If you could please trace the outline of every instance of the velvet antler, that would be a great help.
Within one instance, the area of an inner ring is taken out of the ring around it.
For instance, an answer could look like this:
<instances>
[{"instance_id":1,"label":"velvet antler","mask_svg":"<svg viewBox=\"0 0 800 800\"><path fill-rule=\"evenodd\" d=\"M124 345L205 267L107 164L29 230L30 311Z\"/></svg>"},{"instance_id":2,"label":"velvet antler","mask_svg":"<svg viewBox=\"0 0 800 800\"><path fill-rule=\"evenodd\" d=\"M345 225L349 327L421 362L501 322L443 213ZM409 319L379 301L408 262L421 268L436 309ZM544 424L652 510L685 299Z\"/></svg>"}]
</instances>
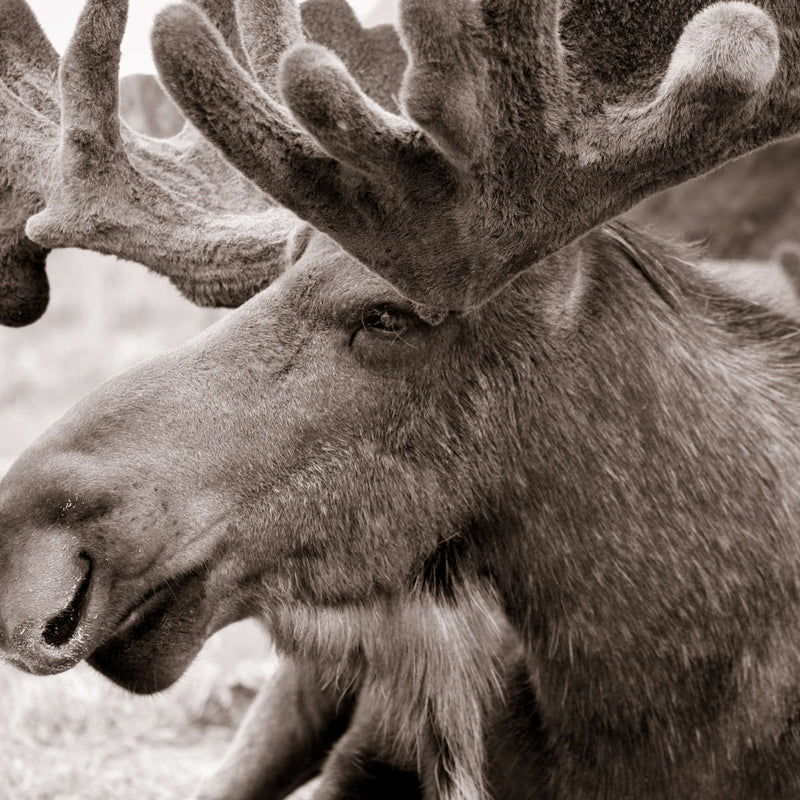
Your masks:
<instances>
[{"instance_id":1,"label":"velvet antler","mask_svg":"<svg viewBox=\"0 0 800 800\"><path fill-rule=\"evenodd\" d=\"M172 7L159 15L154 32L154 49L162 79L187 116L258 186L344 247L415 300L460 310L479 305L517 274L647 195L710 169L725 160L799 130L795 35L799 12L792 0L775 0L766 11L746 2L656 4L639 0L611 4L594 0L576 0L564 12L556 0L399 0L400 23L409 61L403 84L404 117L393 114L366 97L336 55L320 46L298 43L282 56L279 94L239 65L205 18L187 6ZM265 16L291 14L294 3L273 1L258 4Z\"/></svg>"},{"instance_id":2,"label":"velvet antler","mask_svg":"<svg viewBox=\"0 0 800 800\"><path fill-rule=\"evenodd\" d=\"M28 324L41 316L48 304L49 292L44 266L47 250L33 243L25 234L26 219L41 208L41 197L24 177L27 151L36 150L49 140L49 130L58 119L59 113L55 95L55 78L59 59L24 0L0 0L0 114L7 124L0 126L0 252L0 324L16 326ZM20 130L17 120L25 125L24 132Z\"/></svg>"},{"instance_id":3,"label":"velvet antler","mask_svg":"<svg viewBox=\"0 0 800 800\"><path fill-rule=\"evenodd\" d=\"M2 30L4 81L0 88L4 118L0 167L5 189L0 210L2 253L2 304L10 309L0 322L25 324L44 309L40 301L32 314L22 295L23 290L39 299L43 294L45 248L80 247L135 260L170 278L182 292L198 304L237 306L268 284L284 267L286 246L299 222L291 212L278 206L231 166L190 126L173 140L159 141L135 134L124 126L118 116L118 83L119 47L125 27L128 0L88 0L59 70L60 93L53 84L55 55L22 0L1 1L7 24ZM211 6L220 25L230 25L233 16L232 1ZM238 28L224 28L234 44L238 41ZM22 236L24 220L36 211L27 224L28 240ZM48 54L45 64L38 53Z\"/></svg>"}]
</instances>

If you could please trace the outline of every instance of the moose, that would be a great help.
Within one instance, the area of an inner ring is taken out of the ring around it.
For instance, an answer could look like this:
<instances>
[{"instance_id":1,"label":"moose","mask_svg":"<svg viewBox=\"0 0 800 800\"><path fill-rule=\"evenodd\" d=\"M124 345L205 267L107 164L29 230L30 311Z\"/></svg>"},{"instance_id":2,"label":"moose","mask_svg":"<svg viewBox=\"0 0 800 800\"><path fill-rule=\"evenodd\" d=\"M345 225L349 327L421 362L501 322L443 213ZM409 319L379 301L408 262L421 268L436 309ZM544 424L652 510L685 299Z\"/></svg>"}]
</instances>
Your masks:
<instances>
[{"instance_id":1,"label":"moose","mask_svg":"<svg viewBox=\"0 0 800 800\"><path fill-rule=\"evenodd\" d=\"M259 617L285 659L280 678L258 700L227 763L200 795L206 798L280 797L319 772L318 798L708 798L795 798L800 787L800 322L737 295L693 266L694 253L615 219L639 200L800 130L800 9L794 1L732 2L617 0L398 0L399 27L362 31L342 0L265 0L196 0L160 12L152 42L161 81L190 122L174 140L137 136L118 121L117 71L127 0L89 0L60 63L23 0L1 0L2 321L21 326L43 313L48 297L43 264L49 248L75 246L133 259L170 278L191 301L238 309L186 346L139 365L91 393L23 454L0 484L0 649L9 662L34 674L55 674L84 660L133 693L155 693L176 681L211 634L241 617Z\"/></svg>"}]
</instances>

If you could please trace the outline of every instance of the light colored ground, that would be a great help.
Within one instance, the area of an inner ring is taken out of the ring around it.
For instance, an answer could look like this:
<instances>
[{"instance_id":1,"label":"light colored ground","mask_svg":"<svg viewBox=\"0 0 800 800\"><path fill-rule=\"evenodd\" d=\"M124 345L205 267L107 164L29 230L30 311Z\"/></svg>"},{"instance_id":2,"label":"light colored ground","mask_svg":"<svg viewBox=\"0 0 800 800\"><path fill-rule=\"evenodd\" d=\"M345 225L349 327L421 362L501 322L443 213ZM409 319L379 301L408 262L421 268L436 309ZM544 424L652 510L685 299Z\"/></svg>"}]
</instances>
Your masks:
<instances>
[{"instance_id":1,"label":"light colored ground","mask_svg":"<svg viewBox=\"0 0 800 800\"><path fill-rule=\"evenodd\" d=\"M234 638L241 644L255 632L249 625L231 629L210 642L187 674L172 689L155 697L136 697L121 691L84 664L63 675L46 678L27 676L2 666L0 672L0 800L126 800L185 800L202 777L209 773L221 756L256 687L269 678L275 663L271 658L245 659L233 667L223 655ZM253 650L256 654L264 650L263 640L256 639Z\"/></svg>"}]
</instances>

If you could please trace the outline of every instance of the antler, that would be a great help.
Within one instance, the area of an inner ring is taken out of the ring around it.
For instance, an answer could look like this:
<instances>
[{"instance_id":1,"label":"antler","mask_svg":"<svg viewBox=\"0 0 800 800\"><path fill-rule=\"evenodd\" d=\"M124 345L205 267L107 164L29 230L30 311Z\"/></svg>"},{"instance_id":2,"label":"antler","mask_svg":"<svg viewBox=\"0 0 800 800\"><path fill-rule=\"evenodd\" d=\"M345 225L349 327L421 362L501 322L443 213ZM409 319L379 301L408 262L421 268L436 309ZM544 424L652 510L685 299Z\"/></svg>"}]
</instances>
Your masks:
<instances>
[{"instance_id":1,"label":"antler","mask_svg":"<svg viewBox=\"0 0 800 800\"><path fill-rule=\"evenodd\" d=\"M125 26L128 0L88 0L59 71L61 112L57 111L52 77L23 65L20 80L0 89L7 124L3 129L3 186L8 186L0 214L4 224L18 237L25 217L38 211L27 223L28 236L40 246L33 250L41 276L46 247L81 247L138 261L169 277L184 294L201 305L237 306L268 284L284 267L286 245L300 223L292 213L279 207L225 161L197 132L188 127L172 141L157 141L132 133L118 117L118 84L119 48ZM23 40L22 29L36 24L22 0L2 0L2 11L16 23L2 31L3 55L15 55L14 44ZM4 259L5 287L24 272L19 249L37 247L24 238L16 250L6 248ZM232 1L210 7L235 46L239 31L230 27L233 11ZM40 40L23 53L30 58L45 39L36 25ZM19 298L11 295L7 301L19 316ZM20 322L31 321L29 313ZM244 58L240 44L236 51Z\"/></svg>"},{"instance_id":2,"label":"antler","mask_svg":"<svg viewBox=\"0 0 800 800\"><path fill-rule=\"evenodd\" d=\"M41 208L41 199L26 181L17 180L25 174L21 163L26 146L37 148L48 141L49 129L58 118L54 79L58 66L58 57L39 27L35 18L23 0L0 0L0 116L25 124L24 134L19 135L20 124L0 126L0 147L4 157L0 162L0 324L17 326L27 324L40 317L48 305L49 289L44 267L47 251L27 238L24 231L26 218Z\"/></svg>"},{"instance_id":3,"label":"antler","mask_svg":"<svg viewBox=\"0 0 800 800\"><path fill-rule=\"evenodd\" d=\"M707 170L732 157L798 130L798 92L792 73L797 61L798 10L793 0L773 0L768 12L746 2L699 3L689 0L663 4L634 0L573 0L564 12L558 2L539 0L400 0L400 24L409 62L402 87L405 116L394 115L366 97L336 55L320 46L296 43L282 56L278 93L270 80L259 83L233 57L203 16L189 7L169 7L157 19L153 41L160 76L180 107L243 174L417 301L461 310L479 305L517 274L647 195ZM264 28L292 13L293 2L239 0L239 10L249 16L258 7Z\"/></svg>"}]
</instances>

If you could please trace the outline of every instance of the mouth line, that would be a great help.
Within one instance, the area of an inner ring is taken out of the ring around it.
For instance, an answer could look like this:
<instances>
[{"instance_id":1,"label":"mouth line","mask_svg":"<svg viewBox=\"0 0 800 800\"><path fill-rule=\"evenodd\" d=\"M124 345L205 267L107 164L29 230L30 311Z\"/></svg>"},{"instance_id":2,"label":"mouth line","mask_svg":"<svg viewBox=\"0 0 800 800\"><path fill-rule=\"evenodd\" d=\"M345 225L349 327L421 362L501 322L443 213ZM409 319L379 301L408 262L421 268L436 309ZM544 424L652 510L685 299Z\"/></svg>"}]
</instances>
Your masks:
<instances>
[{"instance_id":1,"label":"mouth line","mask_svg":"<svg viewBox=\"0 0 800 800\"><path fill-rule=\"evenodd\" d=\"M203 566L199 566L185 572L167 579L146 592L121 615L113 627L113 632L110 639L132 639L154 627L174 603L178 603L180 591L201 573Z\"/></svg>"}]
</instances>

